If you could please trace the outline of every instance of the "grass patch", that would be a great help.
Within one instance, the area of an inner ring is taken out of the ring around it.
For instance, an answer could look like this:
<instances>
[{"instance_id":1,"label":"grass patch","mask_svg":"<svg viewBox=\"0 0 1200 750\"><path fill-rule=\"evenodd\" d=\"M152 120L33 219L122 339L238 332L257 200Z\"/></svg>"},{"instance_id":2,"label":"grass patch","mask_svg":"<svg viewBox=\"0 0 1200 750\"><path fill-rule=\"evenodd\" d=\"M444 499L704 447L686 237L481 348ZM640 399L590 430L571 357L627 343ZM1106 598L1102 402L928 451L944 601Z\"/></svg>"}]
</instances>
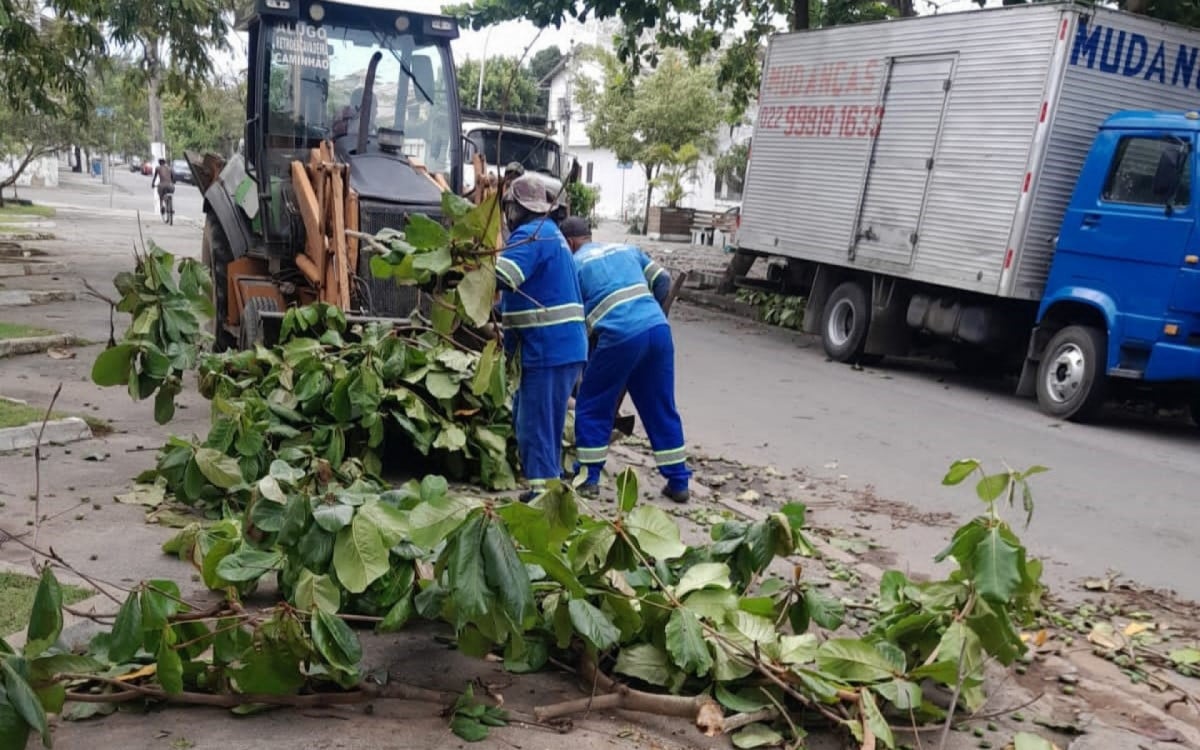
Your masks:
<instances>
[{"instance_id":1,"label":"grass patch","mask_svg":"<svg viewBox=\"0 0 1200 750\"><path fill-rule=\"evenodd\" d=\"M49 330L20 324L7 323L0 320L0 340L23 338L54 334L54 332Z\"/></svg>"},{"instance_id":2,"label":"grass patch","mask_svg":"<svg viewBox=\"0 0 1200 750\"><path fill-rule=\"evenodd\" d=\"M0 218L24 219L43 218L51 218L55 216L55 209L47 206L7 204L0 208Z\"/></svg>"},{"instance_id":3,"label":"grass patch","mask_svg":"<svg viewBox=\"0 0 1200 750\"><path fill-rule=\"evenodd\" d=\"M45 415L45 409L15 402L0 398L0 428L16 427L32 423L40 423ZM61 418L60 414L52 413L51 419Z\"/></svg>"},{"instance_id":4,"label":"grass patch","mask_svg":"<svg viewBox=\"0 0 1200 750\"><path fill-rule=\"evenodd\" d=\"M24 630L28 622L38 584L38 578L7 572L0 572L0 637ZM92 592L83 588L62 584L62 600L65 605L76 603L90 597Z\"/></svg>"}]
</instances>

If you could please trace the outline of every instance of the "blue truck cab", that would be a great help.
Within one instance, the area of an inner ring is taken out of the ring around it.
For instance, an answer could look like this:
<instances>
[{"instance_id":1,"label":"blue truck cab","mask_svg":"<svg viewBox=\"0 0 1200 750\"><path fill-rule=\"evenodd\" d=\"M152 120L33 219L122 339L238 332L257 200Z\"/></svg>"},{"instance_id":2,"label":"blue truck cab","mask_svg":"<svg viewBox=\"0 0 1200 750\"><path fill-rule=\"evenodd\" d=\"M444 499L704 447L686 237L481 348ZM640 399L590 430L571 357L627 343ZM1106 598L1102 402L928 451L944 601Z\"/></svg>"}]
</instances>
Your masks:
<instances>
[{"instance_id":1,"label":"blue truck cab","mask_svg":"<svg viewBox=\"0 0 1200 750\"><path fill-rule=\"evenodd\" d=\"M1025 375L1034 375L1031 365L1036 364L1036 393L1042 409L1061 418L1083 420L1096 413L1105 399L1127 388L1161 390L1184 396L1198 417L1200 386L1200 238L1196 231L1200 200L1193 189L1200 113L1125 111L1110 116L1100 128L1084 164L1062 223L1030 345Z\"/></svg>"}]
</instances>

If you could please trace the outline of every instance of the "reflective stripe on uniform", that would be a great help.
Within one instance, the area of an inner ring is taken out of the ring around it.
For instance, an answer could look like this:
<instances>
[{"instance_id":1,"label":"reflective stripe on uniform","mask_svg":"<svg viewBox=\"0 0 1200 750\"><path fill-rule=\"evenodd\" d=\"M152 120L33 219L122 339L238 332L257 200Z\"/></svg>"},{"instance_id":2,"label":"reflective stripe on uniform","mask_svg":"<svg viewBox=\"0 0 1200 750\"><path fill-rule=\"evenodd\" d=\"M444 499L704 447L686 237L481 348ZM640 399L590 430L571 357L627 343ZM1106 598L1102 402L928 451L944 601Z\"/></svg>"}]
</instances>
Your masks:
<instances>
[{"instance_id":1,"label":"reflective stripe on uniform","mask_svg":"<svg viewBox=\"0 0 1200 750\"><path fill-rule=\"evenodd\" d=\"M576 457L579 462L583 464L592 464L606 462L607 446L603 447L593 448L576 447Z\"/></svg>"},{"instance_id":2,"label":"reflective stripe on uniform","mask_svg":"<svg viewBox=\"0 0 1200 750\"><path fill-rule=\"evenodd\" d=\"M544 308L505 312L502 316L502 322L505 327L513 329L533 328L571 322L584 322L584 307L574 302L562 305Z\"/></svg>"},{"instance_id":3,"label":"reflective stripe on uniform","mask_svg":"<svg viewBox=\"0 0 1200 750\"><path fill-rule=\"evenodd\" d=\"M656 465L660 467L682 463L686 461L686 450L684 446L679 448L662 451L655 451L654 454Z\"/></svg>"},{"instance_id":4,"label":"reflective stripe on uniform","mask_svg":"<svg viewBox=\"0 0 1200 750\"><path fill-rule=\"evenodd\" d=\"M510 259L502 257L497 258L495 265L496 271L501 275L511 288L515 289L524 283L525 279L524 275L518 264Z\"/></svg>"},{"instance_id":5,"label":"reflective stripe on uniform","mask_svg":"<svg viewBox=\"0 0 1200 750\"><path fill-rule=\"evenodd\" d=\"M587 317L587 325L590 330L607 314L613 309L619 305L641 297L652 296L650 290L643 284L639 283L618 290L605 297L592 311Z\"/></svg>"},{"instance_id":6,"label":"reflective stripe on uniform","mask_svg":"<svg viewBox=\"0 0 1200 750\"><path fill-rule=\"evenodd\" d=\"M661 274L665 272L665 268L664 268L656 262L652 261L644 268L644 274L648 284L653 287L655 281Z\"/></svg>"},{"instance_id":7,"label":"reflective stripe on uniform","mask_svg":"<svg viewBox=\"0 0 1200 750\"><path fill-rule=\"evenodd\" d=\"M549 481L548 479L529 479L528 483L532 489L544 489Z\"/></svg>"}]
</instances>

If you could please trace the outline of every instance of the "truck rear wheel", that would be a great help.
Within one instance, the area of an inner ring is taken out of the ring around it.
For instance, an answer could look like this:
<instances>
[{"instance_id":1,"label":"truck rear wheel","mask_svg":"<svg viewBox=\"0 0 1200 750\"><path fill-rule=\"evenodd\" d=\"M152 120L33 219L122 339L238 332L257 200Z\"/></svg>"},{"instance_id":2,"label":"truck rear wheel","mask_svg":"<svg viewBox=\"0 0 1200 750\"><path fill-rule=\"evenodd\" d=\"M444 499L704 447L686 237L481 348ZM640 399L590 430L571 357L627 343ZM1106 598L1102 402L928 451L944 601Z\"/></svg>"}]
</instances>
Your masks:
<instances>
[{"instance_id":1,"label":"truck rear wheel","mask_svg":"<svg viewBox=\"0 0 1200 750\"><path fill-rule=\"evenodd\" d=\"M1037 396L1040 408L1051 416L1078 422L1085 422L1095 417L1104 403L1107 387L1107 376L1105 371L1106 351L1106 333L1091 326L1072 325L1060 330L1050 341L1043 353L1037 375Z\"/></svg>"},{"instance_id":2,"label":"truck rear wheel","mask_svg":"<svg viewBox=\"0 0 1200 750\"><path fill-rule=\"evenodd\" d=\"M209 268L212 285L212 299L214 310L212 326L214 352L220 352L236 347L237 340L227 331L224 324L227 318L227 274L228 264L233 261L232 251L223 229L212 213L206 213L202 244L202 262Z\"/></svg>"},{"instance_id":3,"label":"truck rear wheel","mask_svg":"<svg viewBox=\"0 0 1200 750\"><path fill-rule=\"evenodd\" d=\"M870 321L870 306L868 294L858 282L848 281L835 288L828 298L823 309L821 329L823 348L830 359L842 363L856 361L862 356Z\"/></svg>"}]
</instances>

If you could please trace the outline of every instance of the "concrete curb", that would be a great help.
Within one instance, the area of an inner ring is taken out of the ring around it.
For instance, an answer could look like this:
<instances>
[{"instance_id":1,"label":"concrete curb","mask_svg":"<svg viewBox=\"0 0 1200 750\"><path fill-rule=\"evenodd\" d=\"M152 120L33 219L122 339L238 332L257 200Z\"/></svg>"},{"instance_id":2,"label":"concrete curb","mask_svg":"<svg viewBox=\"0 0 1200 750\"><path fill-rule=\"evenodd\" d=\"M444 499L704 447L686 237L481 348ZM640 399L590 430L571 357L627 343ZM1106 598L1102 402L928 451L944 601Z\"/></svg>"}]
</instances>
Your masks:
<instances>
[{"instance_id":1,"label":"concrete curb","mask_svg":"<svg viewBox=\"0 0 1200 750\"><path fill-rule=\"evenodd\" d=\"M751 319L757 319L757 310L749 304L739 301L733 296L719 294L715 292L684 287L679 291L679 299L694 304Z\"/></svg>"},{"instance_id":2,"label":"concrete curb","mask_svg":"<svg viewBox=\"0 0 1200 750\"><path fill-rule=\"evenodd\" d=\"M47 421L42 439L42 444L64 444L93 438L90 427L83 419L75 417ZM0 429L0 453L29 449L37 445L41 422L36 422L20 426Z\"/></svg>"},{"instance_id":3,"label":"concrete curb","mask_svg":"<svg viewBox=\"0 0 1200 750\"><path fill-rule=\"evenodd\" d=\"M0 290L0 306L27 306L61 302L73 301L77 299L77 294L71 291L61 290L38 291L32 290Z\"/></svg>"},{"instance_id":4,"label":"concrete curb","mask_svg":"<svg viewBox=\"0 0 1200 750\"><path fill-rule=\"evenodd\" d=\"M0 359L13 356L43 352L54 347L66 347L86 344L87 342L72 334L56 334L41 336L0 340Z\"/></svg>"},{"instance_id":5,"label":"concrete curb","mask_svg":"<svg viewBox=\"0 0 1200 750\"><path fill-rule=\"evenodd\" d=\"M66 264L58 262L40 262L10 263L0 262L0 278L5 278L42 275L54 275L65 274L69 271ZM0 239L12 239L7 237L0 237ZM25 237L20 237L19 239L32 239Z\"/></svg>"},{"instance_id":6,"label":"concrete curb","mask_svg":"<svg viewBox=\"0 0 1200 750\"><path fill-rule=\"evenodd\" d=\"M9 232L0 232L0 240L7 241L37 241L52 240L56 239L56 235L50 232L40 231L25 231Z\"/></svg>"}]
</instances>

